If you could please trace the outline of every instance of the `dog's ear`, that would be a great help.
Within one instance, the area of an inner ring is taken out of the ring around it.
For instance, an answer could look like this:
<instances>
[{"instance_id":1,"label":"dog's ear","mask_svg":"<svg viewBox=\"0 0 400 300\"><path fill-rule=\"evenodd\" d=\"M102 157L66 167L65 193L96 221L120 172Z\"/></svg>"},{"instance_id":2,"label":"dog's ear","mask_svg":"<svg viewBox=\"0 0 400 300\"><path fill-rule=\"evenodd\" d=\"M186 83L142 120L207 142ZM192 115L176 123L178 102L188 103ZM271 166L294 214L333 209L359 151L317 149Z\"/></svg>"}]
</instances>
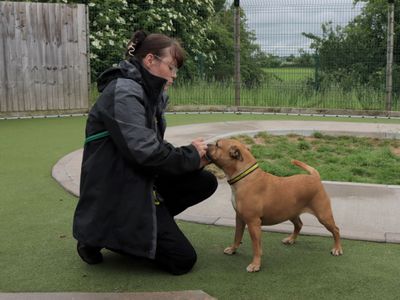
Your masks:
<instances>
[{"instance_id":1,"label":"dog's ear","mask_svg":"<svg viewBox=\"0 0 400 300\"><path fill-rule=\"evenodd\" d=\"M237 146L232 146L229 150L229 154L231 158L241 161L243 161L243 158L240 151Z\"/></svg>"}]
</instances>

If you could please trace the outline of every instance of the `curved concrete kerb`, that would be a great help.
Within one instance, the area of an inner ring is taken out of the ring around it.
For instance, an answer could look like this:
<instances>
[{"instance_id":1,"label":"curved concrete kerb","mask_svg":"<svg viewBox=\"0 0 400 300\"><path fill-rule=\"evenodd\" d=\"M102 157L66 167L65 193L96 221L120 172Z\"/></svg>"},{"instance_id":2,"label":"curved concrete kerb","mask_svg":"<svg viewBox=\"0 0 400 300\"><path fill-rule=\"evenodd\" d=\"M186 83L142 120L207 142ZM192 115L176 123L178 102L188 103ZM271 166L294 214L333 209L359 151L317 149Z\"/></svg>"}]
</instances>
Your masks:
<instances>
[{"instance_id":1,"label":"curved concrete kerb","mask_svg":"<svg viewBox=\"0 0 400 300\"><path fill-rule=\"evenodd\" d=\"M333 210L336 222L340 229L342 237L353 239L400 243L400 186L345 183L324 181L324 184L331 198ZM379 138L393 138L400 139L400 124L356 123L348 122L280 121L243 121L239 122L229 122L198 124L170 127L166 133L166 139L177 146L188 144L197 137L202 137L207 141L211 142L219 139L241 134L254 135L260 132L266 132L270 134L283 135L290 134L311 135L315 132L332 135L341 135L364 136ZM235 213L230 202L231 189L225 180L221 180L215 194L209 199L189 209L177 216L178 219L209 224L233 226L235 221ZM79 195L80 170L82 158L82 148L61 158L53 168L52 175L66 190L77 196ZM302 234L330 235L312 215L303 214L302 219L304 224ZM287 222L278 225L265 227L267 231L289 232L293 229L291 223Z\"/></svg>"}]
</instances>

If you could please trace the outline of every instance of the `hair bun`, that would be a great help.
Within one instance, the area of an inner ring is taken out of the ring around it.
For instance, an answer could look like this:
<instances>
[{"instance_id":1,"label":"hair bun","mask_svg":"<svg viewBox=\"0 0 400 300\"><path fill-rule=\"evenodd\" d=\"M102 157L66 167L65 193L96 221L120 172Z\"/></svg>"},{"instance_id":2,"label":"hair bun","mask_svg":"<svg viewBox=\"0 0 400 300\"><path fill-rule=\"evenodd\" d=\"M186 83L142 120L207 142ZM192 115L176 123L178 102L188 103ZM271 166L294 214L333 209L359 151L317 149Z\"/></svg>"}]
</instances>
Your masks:
<instances>
[{"instance_id":1,"label":"hair bun","mask_svg":"<svg viewBox=\"0 0 400 300\"><path fill-rule=\"evenodd\" d=\"M130 56L134 56L135 52L141 45L146 38L147 36L146 32L142 31L144 30L140 30L135 32L134 32L128 44L127 54Z\"/></svg>"}]
</instances>

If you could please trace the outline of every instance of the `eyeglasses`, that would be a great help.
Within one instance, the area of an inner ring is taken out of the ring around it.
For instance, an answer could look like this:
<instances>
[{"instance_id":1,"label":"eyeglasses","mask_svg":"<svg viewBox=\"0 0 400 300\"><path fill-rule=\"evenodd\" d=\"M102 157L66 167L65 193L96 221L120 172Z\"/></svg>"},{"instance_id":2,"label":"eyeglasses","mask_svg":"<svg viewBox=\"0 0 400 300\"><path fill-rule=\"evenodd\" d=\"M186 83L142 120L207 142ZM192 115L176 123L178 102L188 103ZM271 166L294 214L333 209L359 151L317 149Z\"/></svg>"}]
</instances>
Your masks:
<instances>
[{"instance_id":1,"label":"eyeglasses","mask_svg":"<svg viewBox=\"0 0 400 300\"><path fill-rule=\"evenodd\" d=\"M155 58L166 65L167 65L172 74L175 74L176 75L178 71L178 68L177 67L166 62L159 56L158 55L154 55Z\"/></svg>"}]
</instances>

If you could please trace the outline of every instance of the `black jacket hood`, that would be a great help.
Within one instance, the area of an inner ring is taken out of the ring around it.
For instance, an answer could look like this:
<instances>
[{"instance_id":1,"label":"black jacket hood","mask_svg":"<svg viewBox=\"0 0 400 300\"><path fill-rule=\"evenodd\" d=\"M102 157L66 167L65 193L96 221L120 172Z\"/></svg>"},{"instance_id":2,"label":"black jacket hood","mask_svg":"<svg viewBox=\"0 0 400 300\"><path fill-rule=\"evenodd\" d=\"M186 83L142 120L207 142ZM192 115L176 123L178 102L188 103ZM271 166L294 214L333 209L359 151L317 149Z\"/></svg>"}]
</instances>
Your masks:
<instances>
[{"instance_id":1,"label":"black jacket hood","mask_svg":"<svg viewBox=\"0 0 400 300\"><path fill-rule=\"evenodd\" d=\"M168 83L166 79L156 76L152 74L135 58L131 58L129 61L125 60L121 61L117 67L112 67L103 72L98 78L97 81L98 91L102 92L109 83L114 80L118 78L128 78L133 80L137 82L142 85L146 93L150 99L157 99L160 94L164 89L165 84Z\"/></svg>"}]
</instances>

